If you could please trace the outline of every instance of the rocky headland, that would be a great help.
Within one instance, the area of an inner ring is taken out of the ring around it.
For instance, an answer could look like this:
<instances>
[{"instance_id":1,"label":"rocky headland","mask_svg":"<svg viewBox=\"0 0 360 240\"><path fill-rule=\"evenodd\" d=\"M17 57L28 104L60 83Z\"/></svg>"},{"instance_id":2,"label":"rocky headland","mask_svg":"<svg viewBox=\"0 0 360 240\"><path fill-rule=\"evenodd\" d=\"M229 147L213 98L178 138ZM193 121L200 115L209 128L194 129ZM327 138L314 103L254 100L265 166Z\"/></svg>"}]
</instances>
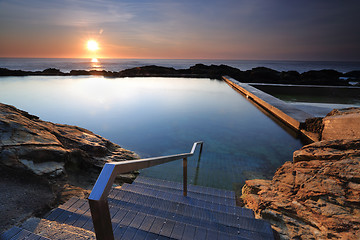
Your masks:
<instances>
[{"instance_id":1,"label":"rocky headland","mask_svg":"<svg viewBox=\"0 0 360 240\"><path fill-rule=\"evenodd\" d=\"M359 239L360 233L360 108L351 108L340 110L333 110L324 118L318 118L307 121L304 127L309 131L319 134L321 140L305 146L293 153L293 161L284 163L276 172L272 180L248 180L242 190L242 195L239 201L245 206L254 210L257 217L268 220L279 234L279 239Z\"/></svg>"},{"instance_id":2,"label":"rocky headland","mask_svg":"<svg viewBox=\"0 0 360 240\"><path fill-rule=\"evenodd\" d=\"M110 161L119 161L138 158L136 154L119 146L100 136L80 127L53 123L44 121L35 116L11 106L0 103L0 172L1 176L0 183L0 232L12 225L31 216L40 215L53 207L75 195L81 197L86 197L98 176L104 164ZM122 180L127 181L135 176L132 174L123 176Z\"/></svg>"},{"instance_id":3,"label":"rocky headland","mask_svg":"<svg viewBox=\"0 0 360 240\"><path fill-rule=\"evenodd\" d=\"M317 71L313 70L302 73L295 71L284 71L280 72L266 67L257 67L250 70L242 71L240 69L225 65L211 65L197 64L186 69L177 69L169 67L164 67L152 65L132 68L117 72L104 70L100 71L96 70L92 70L88 71L84 70L73 70L68 73L61 72L59 69L51 68L40 71L34 71L12 70L4 68L0 68L0 76L32 76L36 75L51 76L67 76L90 75L95 75L109 77L181 77L222 79L222 76L229 76L241 82L250 83L264 83L287 84L312 85L352 86L360 86L360 71L354 71L343 73L333 70L326 69Z\"/></svg>"}]
</instances>

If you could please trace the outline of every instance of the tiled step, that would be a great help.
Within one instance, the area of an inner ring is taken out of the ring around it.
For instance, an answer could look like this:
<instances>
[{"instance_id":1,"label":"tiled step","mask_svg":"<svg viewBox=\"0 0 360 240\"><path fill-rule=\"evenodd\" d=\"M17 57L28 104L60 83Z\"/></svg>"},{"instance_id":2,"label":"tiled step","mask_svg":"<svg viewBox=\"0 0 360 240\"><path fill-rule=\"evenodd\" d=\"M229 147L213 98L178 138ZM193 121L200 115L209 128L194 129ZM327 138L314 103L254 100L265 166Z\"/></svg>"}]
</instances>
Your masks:
<instances>
[{"instance_id":1,"label":"tiled step","mask_svg":"<svg viewBox=\"0 0 360 240\"><path fill-rule=\"evenodd\" d=\"M114 206L110 204L110 210L112 221L115 239L198 239L236 239L240 240L253 239L267 239L258 234L251 234L249 239L242 236L221 232L215 230L176 221L171 219L171 220L138 211L129 210L118 206ZM81 226L86 229L93 231L91 216L87 214L80 216L79 213L70 212L79 206L83 207L84 205L88 205L86 200L73 198L70 202L72 203L53 211L47 218L58 222L59 223L71 223L75 226ZM74 221L69 221L69 219L77 219Z\"/></svg>"},{"instance_id":2,"label":"tiled step","mask_svg":"<svg viewBox=\"0 0 360 240\"><path fill-rule=\"evenodd\" d=\"M195 185L188 184L187 187L188 192L191 193L191 192L209 195L217 197L227 198L233 200L235 199L235 193L232 191L212 188ZM178 182L166 181L166 180L151 178L139 176L138 175L134 182L135 183L141 183L158 187L165 188L182 190L183 188L183 184Z\"/></svg>"},{"instance_id":3,"label":"tiled step","mask_svg":"<svg viewBox=\"0 0 360 240\"><path fill-rule=\"evenodd\" d=\"M236 206L236 203L235 198L229 198L221 196L216 196L204 193L202 193L191 191L187 191L187 197L205 201L212 203L220 204L230 206ZM151 189L159 191L167 192L172 194L179 195L183 196L183 187L181 187L181 189L177 188L173 188L144 183L145 182L138 182L134 181L131 185L132 186L140 187L146 189Z\"/></svg>"},{"instance_id":4,"label":"tiled step","mask_svg":"<svg viewBox=\"0 0 360 240\"><path fill-rule=\"evenodd\" d=\"M177 202L131 192L121 191L114 189L110 195L109 204L112 205L117 205L120 207L131 210L136 210L144 213L169 219L175 219L181 222L209 228L228 233L235 234L241 234L248 237L253 232L258 232L265 235L270 234L272 235L272 231L270 226L266 221L245 217L235 215L237 214L232 214L210 210L207 206L199 207L194 206Z\"/></svg>"},{"instance_id":5,"label":"tiled step","mask_svg":"<svg viewBox=\"0 0 360 240\"><path fill-rule=\"evenodd\" d=\"M51 240L48 238L46 238L35 234L29 231L15 226L7 231L1 234L0 237L1 240L15 240L19 239L36 240Z\"/></svg>"},{"instance_id":6,"label":"tiled step","mask_svg":"<svg viewBox=\"0 0 360 240\"><path fill-rule=\"evenodd\" d=\"M206 209L206 211L212 210L215 212L230 214L242 217L255 218L252 210L244 208L233 206L229 206L225 205L201 200L190 197L183 197L185 196L170 193L153 189L149 189L130 184L124 184L121 189L121 191L131 192L134 193L141 194L146 196L153 197L158 199L170 201L175 203L179 203L195 207ZM115 192L120 190L114 190ZM109 197L113 197L110 194Z\"/></svg>"},{"instance_id":7,"label":"tiled step","mask_svg":"<svg viewBox=\"0 0 360 240\"><path fill-rule=\"evenodd\" d=\"M115 239L210 239L221 240L225 239L250 240L257 240L274 239L271 227L267 222L254 218L251 210L234 206L234 192L197 186L188 186L188 197L183 197L182 192L182 184L167 181L148 178L138 177L134 184L125 184L119 189L112 188L108 200L113 230ZM36 222L27 221L20 228L16 227L0 235L0 239L37 239L94 239L94 228L91 217L88 201L84 199L72 198L69 201L50 212L44 219L37 219Z\"/></svg>"},{"instance_id":8,"label":"tiled step","mask_svg":"<svg viewBox=\"0 0 360 240\"><path fill-rule=\"evenodd\" d=\"M21 226L21 228L25 229L34 233L50 239L63 240L73 239L82 240L95 240L96 238L94 232L86 230L85 229L73 226L63 223L59 223L55 221L50 221L45 219L35 218L34 217L25 221Z\"/></svg>"}]
</instances>

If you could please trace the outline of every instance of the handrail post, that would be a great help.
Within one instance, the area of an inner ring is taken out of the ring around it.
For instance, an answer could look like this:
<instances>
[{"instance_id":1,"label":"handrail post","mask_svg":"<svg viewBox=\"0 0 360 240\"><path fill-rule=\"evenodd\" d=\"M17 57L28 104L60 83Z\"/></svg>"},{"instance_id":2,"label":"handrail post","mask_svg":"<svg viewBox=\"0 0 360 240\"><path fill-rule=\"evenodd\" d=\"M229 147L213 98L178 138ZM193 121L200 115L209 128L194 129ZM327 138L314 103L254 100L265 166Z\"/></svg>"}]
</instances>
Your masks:
<instances>
[{"instance_id":1,"label":"handrail post","mask_svg":"<svg viewBox=\"0 0 360 240\"><path fill-rule=\"evenodd\" d=\"M200 148L198 161L200 161L201 156L203 148L203 143L201 143Z\"/></svg>"},{"instance_id":2,"label":"handrail post","mask_svg":"<svg viewBox=\"0 0 360 240\"><path fill-rule=\"evenodd\" d=\"M199 157L199 162L201 154L203 142L194 142L191 152L187 153L143 159L123 161L124 162L110 162L105 164L88 198L92 219L97 240L112 240L114 239L110 212L107 199L113 183L117 175L119 174L150 167L176 160L183 159L183 195L187 197L187 158L194 155L197 145L201 145Z\"/></svg>"},{"instance_id":3,"label":"handrail post","mask_svg":"<svg viewBox=\"0 0 360 240\"><path fill-rule=\"evenodd\" d=\"M187 196L187 157L183 158L183 195L186 196Z\"/></svg>"},{"instance_id":4,"label":"handrail post","mask_svg":"<svg viewBox=\"0 0 360 240\"><path fill-rule=\"evenodd\" d=\"M97 201L89 199L88 199L94 228L97 240L114 240L113 230L112 228L111 217L107 200L101 200Z\"/></svg>"}]
</instances>

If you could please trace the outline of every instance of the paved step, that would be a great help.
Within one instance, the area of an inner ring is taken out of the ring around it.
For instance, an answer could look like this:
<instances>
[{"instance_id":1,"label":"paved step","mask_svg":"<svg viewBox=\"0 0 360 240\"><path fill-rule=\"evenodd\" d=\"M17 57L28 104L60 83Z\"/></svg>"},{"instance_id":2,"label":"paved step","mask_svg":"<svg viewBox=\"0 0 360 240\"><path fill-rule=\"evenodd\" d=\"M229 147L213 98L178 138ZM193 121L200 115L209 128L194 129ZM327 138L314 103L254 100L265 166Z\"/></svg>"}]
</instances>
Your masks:
<instances>
[{"instance_id":1,"label":"paved step","mask_svg":"<svg viewBox=\"0 0 360 240\"><path fill-rule=\"evenodd\" d=\"M235 198L229 198L221 196L216 196L204 193L201 193L192 191L188 191L187 194L188 197L209 202L214 203L230 206L236 206L236 203ZM167 192L169 193L178 195L183 196L183 190L182 186L181 189L176 188L172 188L161 186L139 182L134 182L130 185L132 186L141 187L145 189L150 189L154 190Z\"/></svg>"},{"instance_id":2,"label":"paved step","mask_svg":"<svg viewBox=\"0 0 360 240\"><path fill-rule=\"evenodd\" d=\"M121 189L121 191L134 193L156 198L157 199L165 200L173 202L191 206L205 209L207 211L212 210L216 212L231 214L241 217L255 218L252 210L244 208L234 206L230 206L197 199L190 197L185 197L181 195L174 194L163 191L152 189L143 188L135 185L129 184L124 184ZM117 197L117 199L124 197L124 193L121 197ZM113 195L109 195L110 199ZM114 190L115 192L120 190ZM161 205L161 203L158 204Z\"/></svg>"},{"instance_id":3,"label":"paved step","mask_svg":"<svg viewBox=\"0 0 360 240\"><path fill-rule=\"evenodd\" d=\"M68 239L89 240L91 239L96 240L95 234L93 231L89 231L82 228L77 227L69 225L70 224L59 223L55 221L50 221L45 219L35 218L30 218L21 225L22 228L29 231L44 237L51 239L62 240Z\"/></svg>"},{"instance_id":4,"label":"paved step","mask_svg":"<svg viewBox=\"0 0 360 240\"><path fill-rule=\"evenodd\" d=\"M113 188L108 197L111 218L115 239L218 239L257 240L274 239L270 224L262 220L255 219L251 210L234 206L234 193L230 191L214 189L196 186L189 186L189 197L182 196L182 184L161 180L140 177L132 184L125 184L119 189ZM88 201L84 199L73 198L52 211L42 220L36 218L25 222L21 228L15 227L2 234L0 239L94 239L94 228L91 217Z\"/></svg>"},{"instance_id":5,"label":"paved step","mask_svg":"<svg viewBox=\"0 0 360 240\"><path fill-rule=\"evenodd\" d=\"M231 200L232 201L234 201L235 197L235 193L232 191L212 188L195 185L188 184L187 187L188 193L192 192L197 193L209 195L217 197L227 198ZM140 183L155 186L160 188L177 189L181 191L183 190L183 184L178 182L175 182L159 179L137 176L137 177L134 182L135 183Z\"/></svg>"},{"instance_id":6,"label":"paved step","mask_svg":"<svg viewBox=\"0 0 360 240\"><path fill-rule=\"evenodd\" d=\"M240 216L233 213L231 214L224 212L211 210L205 206L201 207L180 203L176 201L172 201L127 191L114 189L110 194L109 203L111 205L116 205L126 209L133 210L169 219L175 219L181 222L209 228L233 234L240 234L247 236L253 232L258 232L265 235L269 234L272 235L272 230L269 224L265 221L247 217Z\"/></svg>"},{"instance_id":7,"label":"paved step","mask_svg":"<svg viewBox=\"0 0 360 240\"><path fill-rule=\"evenodd\" d=\"M236 239L240 240L253 239L267 239L260 235L259 236L250 233L250 237L246 238L242 236L221 232L215 230L184 223L144 213L140 211L136 211L130 210L116 206L110 205L110 209L115 239L182 239L195 239L202 236L209 239ZM72 205L68 204L53 211L47 217L47 219L52 219L60 224L69 223L75 226L82 226L82 228L93 231L91 216L87 214L81 216L71 211L75 209L79 206L88 205L86 200L71 198ZM185 234L189 236L181 236ZM75 221L68 221L72 219Z\"/></svg>"},{"instance_id":8,"label":"paved step","mask_svg":"<svg viewBox=\"0 0 360 240\"><path fill-rule=\"evenodd\" d=\"M40 236L22 228L16 227L16 226L1 234L0 237L1 240L15 240L19 239L36 240L51 240L48 238Z\"/></svg>"}]
</instances>

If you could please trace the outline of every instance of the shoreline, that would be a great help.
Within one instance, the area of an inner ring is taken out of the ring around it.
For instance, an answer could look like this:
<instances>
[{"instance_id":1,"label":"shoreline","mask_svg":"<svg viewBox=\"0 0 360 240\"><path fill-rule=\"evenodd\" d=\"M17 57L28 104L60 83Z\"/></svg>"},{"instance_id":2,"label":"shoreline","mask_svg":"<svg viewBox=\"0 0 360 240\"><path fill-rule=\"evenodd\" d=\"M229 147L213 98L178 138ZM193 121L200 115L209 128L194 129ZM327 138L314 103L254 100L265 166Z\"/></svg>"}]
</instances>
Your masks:
<instances>
[{"instance_id":1,"label":"shoreline","mask_svg":"<svg viewBox=\"0 0 360 240\"><path fill-rule=\"evenodd\" d=\"M311 86L341 86L345 87L360 86L360 70L356 70L344 73L329 69L319 70L312 70L302 73L295 71L277 71L270 68L262 67L257 67L250 70L243 71L237 68L226 65L212 65L196 64L186 69L176 69L172 67L166 67L154 65L148 65L140 67L129 68L121 71L91 70L72 70L68 73L63 72L55 68L48 68L42 71L35 71L13 70L0 67L0 77L3 76L101 76L113 78L122 77L175 77L208 78L221 80L223 76L229 76L241 82L259 84L288 84L304 86L308 85Z\"/></svg>"}]
</instances>

